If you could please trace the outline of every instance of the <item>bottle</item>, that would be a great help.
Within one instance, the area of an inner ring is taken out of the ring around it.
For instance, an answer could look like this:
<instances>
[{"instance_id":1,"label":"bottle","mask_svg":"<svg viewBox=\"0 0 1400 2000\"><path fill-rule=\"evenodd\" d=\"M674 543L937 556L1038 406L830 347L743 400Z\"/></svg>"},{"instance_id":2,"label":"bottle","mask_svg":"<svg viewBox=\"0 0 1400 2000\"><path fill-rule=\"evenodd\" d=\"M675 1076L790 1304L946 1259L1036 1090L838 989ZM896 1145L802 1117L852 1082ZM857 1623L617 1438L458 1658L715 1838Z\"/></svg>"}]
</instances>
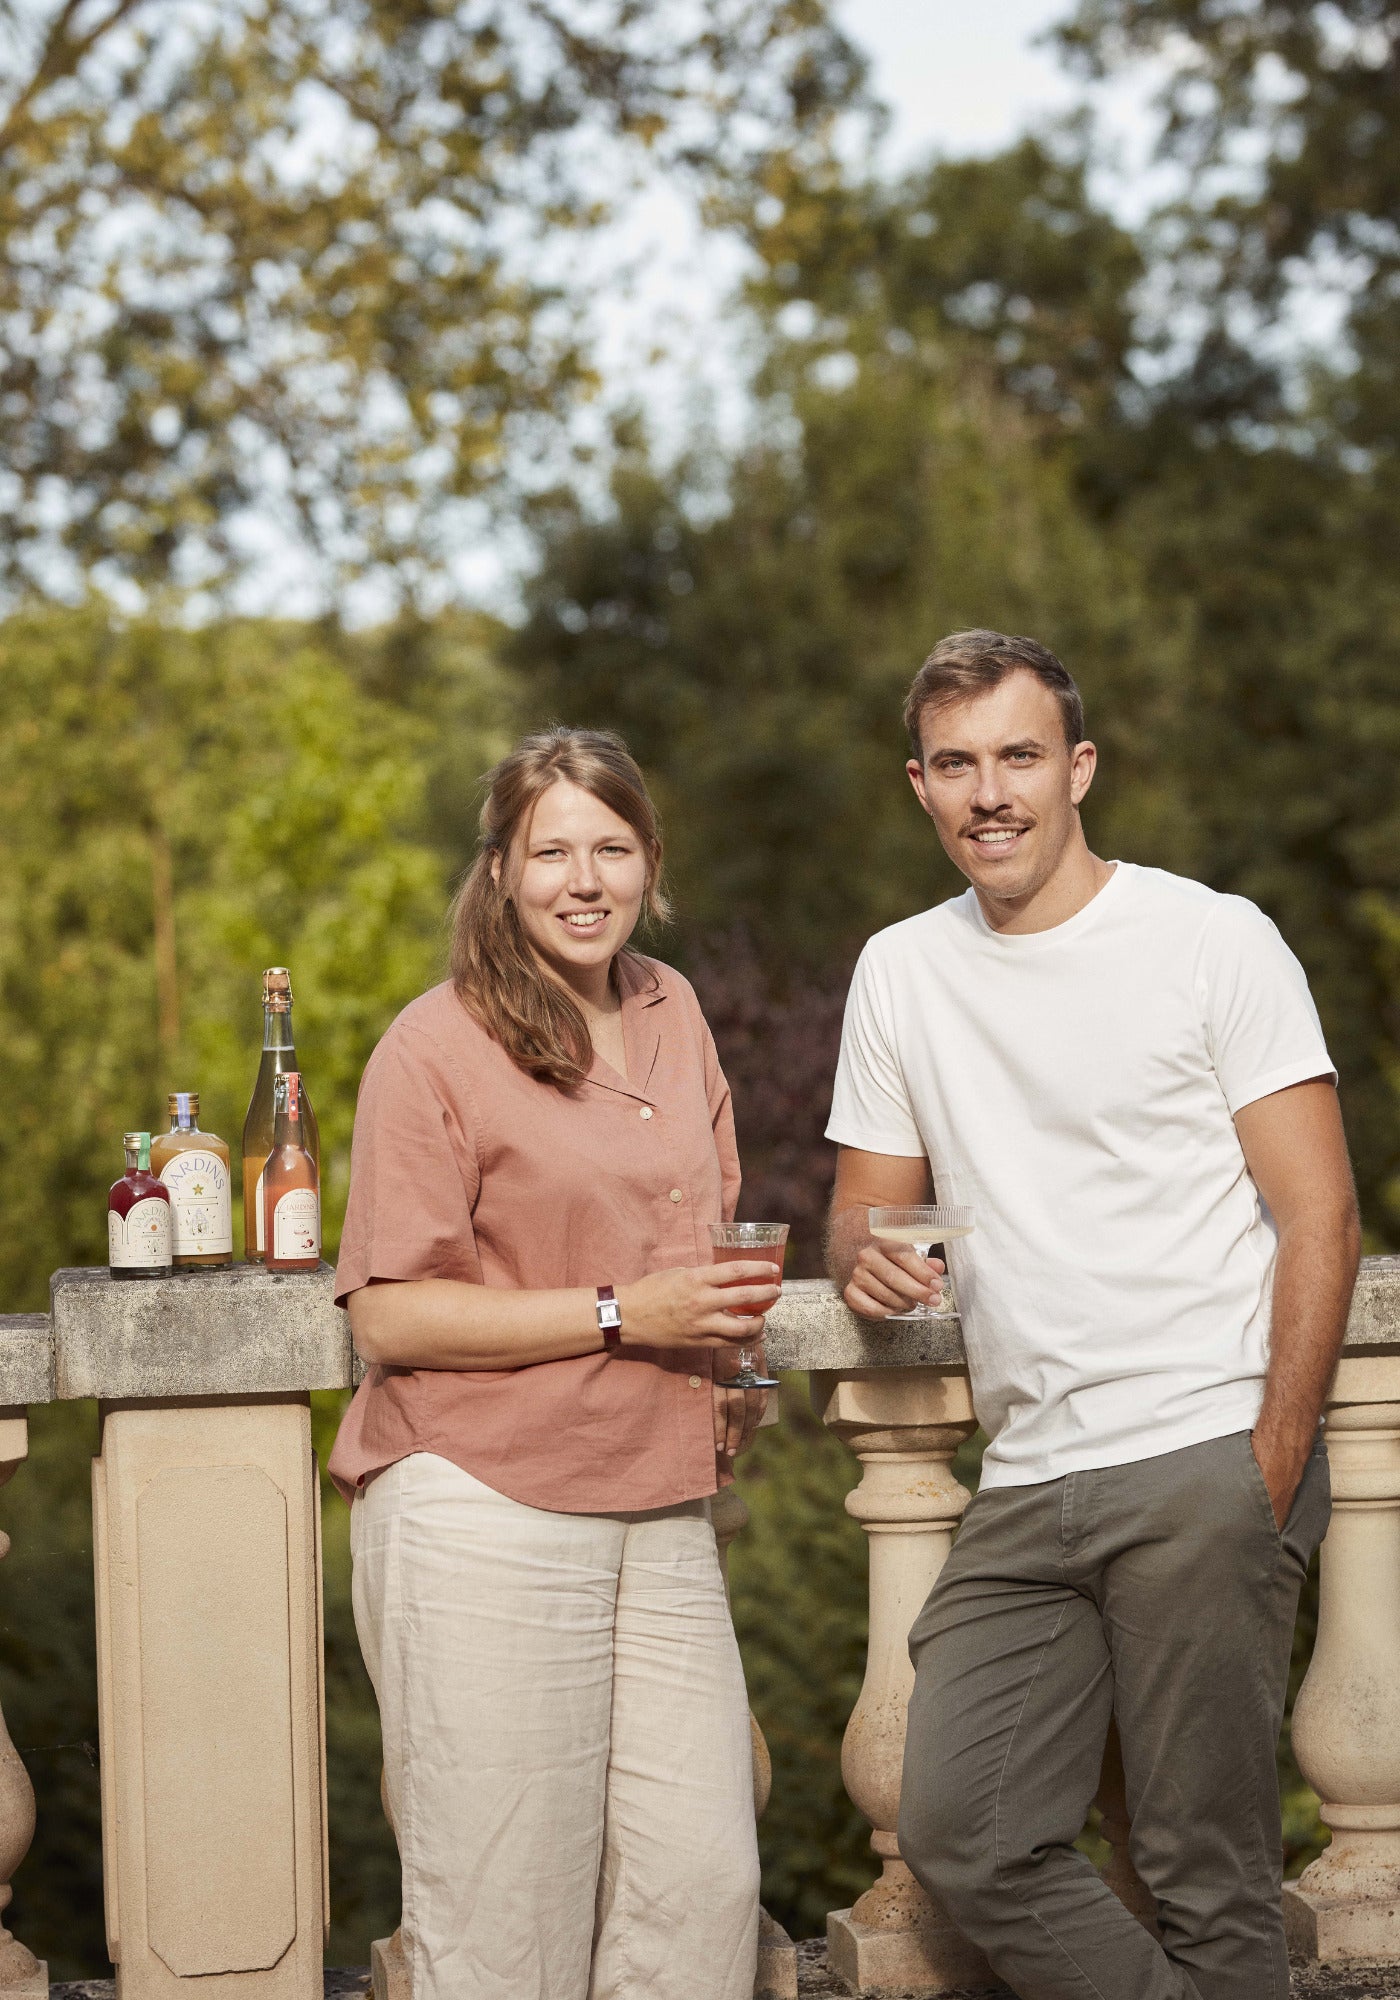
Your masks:
<instances>
[{"instance_id":1,"label":"bottle","mask_svg":"<svg viewBox=\"0 0 1400 2000\"><path fill-rule=\"evenodd\" d=\"M320 1260L320 1203L318 1166L304 1142L299 1071L291 1070L275 1076L273 1144L262 1176L263 1189L265 1264L270 1271L317 1270Z\"/></svg>"},{"instance_id":2,"label":"bottle","mask_svg":"<svg viewBox=\"0 0 1400 2000\"><path fill-rule=\"evenodd\" d=\"M226 1265L232 1262L231 1186L230 1150L225 1140L198 1129L199 1093L173 1092L168 1095L171 1129L154 1140L151 1150L152 1169L167 1188L172 1207L174 1268L183 1269Z\"/></svg>"},{"instance_id":3,"label":"bottle","mask_svg":"<svg viewBox=\"0 0 1400 2000\"><path fill-rule=\"evenodd\" d=\"M292 996L288 969L274 966L263 973L264 1035L262 1057L243 1128L242 1149L245 1256L250 1262L262 1262L264 1252L262 1172L273 1143L273 1089L275 1076L299 1069L291 1024ZM303 1141L319 1171L319 1137L315 1115L303 1083L299 1095Z\"/></svg>"},{"instance_id":4,"label":"bottle","mask_svg":"<svg viewBox=\"0 0 1400 2000\"><path fill-rule=\"evenodd\" d=\"M109 1272L113 1280L146 1279L168 1276L172 1268L172 1211L168 1189L151 1173L151 1140L148 1132L129 1132L122 1135L127 1165L123 1176L111 1185L108 1204Z\"/></svg>"}]
</instances>

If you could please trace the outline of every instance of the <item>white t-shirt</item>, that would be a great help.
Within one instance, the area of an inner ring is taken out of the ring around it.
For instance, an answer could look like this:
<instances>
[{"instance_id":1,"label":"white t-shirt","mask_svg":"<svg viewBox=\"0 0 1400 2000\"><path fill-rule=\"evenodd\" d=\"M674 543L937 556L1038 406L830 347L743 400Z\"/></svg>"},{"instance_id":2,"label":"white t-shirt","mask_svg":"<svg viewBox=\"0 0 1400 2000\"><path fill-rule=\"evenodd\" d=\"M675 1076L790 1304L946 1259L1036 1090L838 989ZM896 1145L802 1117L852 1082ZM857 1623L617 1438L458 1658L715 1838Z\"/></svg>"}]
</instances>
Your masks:
<instances>
[{"instance_id":1,"label":"white t-shirt","mask_svg":"<svg viewBox=\"0 0 1400 2000\"><path fill-rule=\"evenodd\" d=\"M1155 869L1120 863L1097 896L1065 924L1036 934L998 934L986 924L973 891L878 933L864 949L848 1000L828 1138L870 1152L929 1158L938 1200L974 1207L975 1232L947 1246L979 1419L989 1437L983 1485L1031 1484L1083 1469L1138 1461L1254 1425L1266 1367L1276 1231L1246 1166L1232 1116L1247 1104L1303 1080L1334 1075L1303 971L1272 923L1253 904Z\"/></svg>"}]
</instances>

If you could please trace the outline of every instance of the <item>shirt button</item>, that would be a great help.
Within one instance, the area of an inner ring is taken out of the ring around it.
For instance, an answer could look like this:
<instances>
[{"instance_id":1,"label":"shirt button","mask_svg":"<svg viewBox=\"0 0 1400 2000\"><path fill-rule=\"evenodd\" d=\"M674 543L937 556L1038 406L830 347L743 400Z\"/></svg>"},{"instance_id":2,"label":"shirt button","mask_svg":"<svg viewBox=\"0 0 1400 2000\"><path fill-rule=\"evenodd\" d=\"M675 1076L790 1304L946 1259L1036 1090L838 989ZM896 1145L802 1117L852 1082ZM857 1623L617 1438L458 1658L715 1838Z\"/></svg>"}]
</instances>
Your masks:
<instances>
[{"instance_id":1,"label":"shirt button","mask_svg":"<svg viewBox=\"0 0 1400 2000\"><path fill-rule=\"evenodd\" d=\"M653 1108L646 1106L641 1109L639 1116L644 1120L650 1120L653 1116Z\"/></svg>"},{"instance_id":2,"label":"shirt button","mask_svg":"<svg viewBox=\"0 0 1400 2000\"><path fill-rule=\"evenodd\" d=\"M670 1191L670 1200L674 1203L680 1203L684 1198L682 1190L674 1188Z\"/></svg>"},{"instance_id":3,"label":"shirt button","mask_svg":"<svg viewBox=\"0 0 1400 2000\"><path fill-rule=\"evenodd\" d=\"M697 1375L692 1375L689 1379L689 1385L693 1388L697 1388L701 1386L701 1378Z\"/></svg>"}]
</instances>

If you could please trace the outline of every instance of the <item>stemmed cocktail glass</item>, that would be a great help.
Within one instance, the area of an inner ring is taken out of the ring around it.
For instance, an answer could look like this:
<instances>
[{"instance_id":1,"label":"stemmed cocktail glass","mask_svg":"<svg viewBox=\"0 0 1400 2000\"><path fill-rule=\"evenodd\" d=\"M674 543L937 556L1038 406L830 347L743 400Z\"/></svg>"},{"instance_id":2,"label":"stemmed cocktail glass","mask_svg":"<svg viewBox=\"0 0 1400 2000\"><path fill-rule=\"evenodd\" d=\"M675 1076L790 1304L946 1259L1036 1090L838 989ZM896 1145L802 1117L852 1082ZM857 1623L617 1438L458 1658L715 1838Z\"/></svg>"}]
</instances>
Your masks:
<instances>
[{"instance_id":1,"label":"stemmed cocktail glass","mask_svg":"<svg viewBox=\"0 0 1400 2000\"><path fill-rule=\"evenodd\" d=\"M778 1265L780 1283L790 1225L746 1222L710 1225L713 1260L716 1264L737 1261ZM777 1388L777 1379L761 1376L756 1372L753 1353L747 1348L740 1348L737 1375L721 1382L721 1386L745 1389ZM754 1316L745 1308L737 1316Z\"/></svg>"},{"instance_id":2,"label":"stemmed cocktail glass","mask_svg":"<svg viewBox=\"0 0 1400 2000\"><path fill-rule=\"evenodd\" d=\"M971 1233L976 1223L972 1207L934 1204L899 1207L876 1207L868 1210L871 1235L883 1242L913 1246L926 1258L931 1257L936 1247ZM919 1303L906 1312L886 1315L889 1320L904 1321L957 1317L949 1303L945 1278L937 1307Z\"/></svg>"}]
</instances>

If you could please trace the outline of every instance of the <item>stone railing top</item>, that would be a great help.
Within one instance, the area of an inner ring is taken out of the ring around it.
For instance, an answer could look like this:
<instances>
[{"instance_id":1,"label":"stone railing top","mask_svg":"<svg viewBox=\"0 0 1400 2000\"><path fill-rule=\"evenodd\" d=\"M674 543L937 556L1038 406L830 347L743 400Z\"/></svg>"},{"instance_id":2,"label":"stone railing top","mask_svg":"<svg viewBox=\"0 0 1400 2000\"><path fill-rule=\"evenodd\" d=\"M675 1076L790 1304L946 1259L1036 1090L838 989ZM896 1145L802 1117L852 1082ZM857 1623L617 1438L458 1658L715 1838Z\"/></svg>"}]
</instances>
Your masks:
<instances>
[{"instance_id":1,"label":"stone railing top","mask_svg":"<svg viewBox=\"0 0 1400 2000\"><path fill-rule=\"evenodd\" d=\"M348 1387L359 1377L346 1315L334 1306L330 1266L308 1274L274 1274L256 1266L236 1264L155 1281L112 1281L104 1267L62 1270L51 1280L52 1315L0 1316L0 1407L90 1397L113 1401L257 1394ZM962 1367L966 1361L957 1319L878 1326L856 1320L825 1280L790 1281L768 1321L767 1358L780 1370L830 1370L922 1366ZM1363 1260L1348 1327L1348 1349L1400 1354L1400 1256Z\"/></svg>"},{"instance_id":2,"label":"stone railing top","mask_svg":"<svg viewBox=\"0 0 1400 2000\"><path fill-rule=\"evenodd\" d=\"M315 1273L271 1273L257 1265L231 1264L155 1280L113 1281L104 1268L60 1270L51 1281L56 1397L114 1400L270 1393L344 1387L351 1383L353 1362L348 1317L333 1304L332 1269L325 1264Z\"/></svg>"}]
</instances>

